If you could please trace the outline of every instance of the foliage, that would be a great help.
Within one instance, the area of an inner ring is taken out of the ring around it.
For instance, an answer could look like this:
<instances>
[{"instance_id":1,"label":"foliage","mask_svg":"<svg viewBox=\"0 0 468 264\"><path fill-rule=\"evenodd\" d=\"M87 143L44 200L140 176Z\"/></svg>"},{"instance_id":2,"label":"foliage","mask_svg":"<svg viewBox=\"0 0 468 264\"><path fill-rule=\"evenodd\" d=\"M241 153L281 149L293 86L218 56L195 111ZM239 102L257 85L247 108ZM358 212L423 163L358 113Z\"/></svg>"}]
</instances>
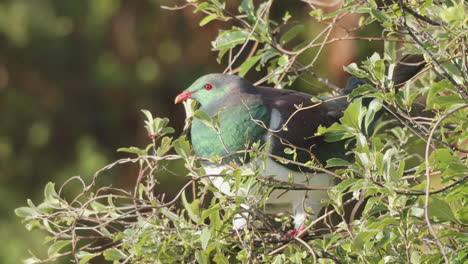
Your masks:
<instances>
[{"instance_id":1,"label":"foliage","mask_svg":"<svg viewBox=\"0 0 468 264\"><path fill-rule=\"evenodd\" d=\"M333 169L344 180L329 191L331 208L322 216L306 223L306 235L301 237L284 237L284 232L291 227L291 218L283 215L265 216L261 211L267 193L274 188L291 188L291 183L279 183L260 177L256 169L234 164L221 175L235 187L246 189L247 195L240 197L227 197L207 183L207 176L185 135L174 138L167 135L174 132L166 119L154 118L148 111L144 111L150 143L144 148L134 147L119 149L137 157L118 160L98 171L90 184L74 176L58 189L50 182L44 189L44 201L38 205L28 200L28 206L16 210L28 229L39 228L49 233L49 261L71 254L77 263L86 263L99 257L118 263L172 263L176 262L221 263L332 263L462 263L467 255L465 230L467 223L465 180L468 174L466 143L468 139L466 36L466 9L462 1L448 1L436 4L431 1L394 2L378 5L374 0L359 4L348 0L339 11L328 14L312 9L310 16L325 24L325 29L311 40L304 35L305 25L297 22L288 10L276 20L270 12L273 0L256 3L246 0L235 10L218 0L192 1L180 8L194 7L195 11L205 14L199 25L204 26L217 19L229 26L220 32L212 44L220 63L226 62L228 71L244 75L252 71L266 69L266 76L256 83L266 82L278 87L289 87L296 79L310 74L332 90L338 90L336 86L314 72L315 63L324 46L337 40L329 39L329 33L334 24L348 12L362 14L359 28L378 23L383 29L383 37L371 41L382 41L385 48L383 54L375 53L358 65L354 63L345 68L351 74L367 79L373 84L363 86L350 96L362 96L349 105L340 122L327 128L321 127L318 132L330 141L345 140L355 157L355 163L333 158L327 162L326 169ZM158 187L158 175L167 169L162 161L183 160L189 180L171 201L154 194ZM138 163L137 181L133 191L99 186L96 180L101 173L123 163ZM416 80L399 87L394 86L392 78L399 54L423 54L428 64ZM240 233L232 235L231 223L234 216L245 211L240 204L250 205L252 222L264 223L260 229L254 225ZM253 160L266 158L260 146L255 145L245 153ZM338 216L338 222L321 231L315 226L333 214ZM80 193L72 199L66 199L62 193L65 188L81 189ZM374 129L368 128L380 109L387 113ZM216 128L216 120L196 111L195 118L199 118ZM356 200L350 220L346 219L346 205ZM359 102L367 98L374 98L369 107L362 107ZM360 204L363 208L359 216L355 210ZM220 161L223 157L212 157L211 161ZM41 262L33 257L27 263ZM251 49L246 58L242 52ZM193 112L193 104L185 107Z\"/></svg>"}]
</instances>

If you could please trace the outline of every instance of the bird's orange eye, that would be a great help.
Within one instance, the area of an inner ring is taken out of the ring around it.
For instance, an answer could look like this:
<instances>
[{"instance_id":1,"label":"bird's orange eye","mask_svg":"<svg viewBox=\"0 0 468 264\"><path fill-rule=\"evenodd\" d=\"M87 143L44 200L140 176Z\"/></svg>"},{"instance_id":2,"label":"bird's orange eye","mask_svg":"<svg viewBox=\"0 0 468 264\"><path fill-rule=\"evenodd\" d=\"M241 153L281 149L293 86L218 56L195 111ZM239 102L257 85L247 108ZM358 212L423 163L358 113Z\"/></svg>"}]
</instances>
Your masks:
<instances>
[{"instance_id":1,"label":"bird's orange eye","mask_svg":"<svg viewBox=\"0 0 468 264\"><path fill-rule=\"evenodd\" d=\"M210 90L214 87L210 84L205 84L204 87L205 88L203 89Z\"/></svg>"}]
</instances>

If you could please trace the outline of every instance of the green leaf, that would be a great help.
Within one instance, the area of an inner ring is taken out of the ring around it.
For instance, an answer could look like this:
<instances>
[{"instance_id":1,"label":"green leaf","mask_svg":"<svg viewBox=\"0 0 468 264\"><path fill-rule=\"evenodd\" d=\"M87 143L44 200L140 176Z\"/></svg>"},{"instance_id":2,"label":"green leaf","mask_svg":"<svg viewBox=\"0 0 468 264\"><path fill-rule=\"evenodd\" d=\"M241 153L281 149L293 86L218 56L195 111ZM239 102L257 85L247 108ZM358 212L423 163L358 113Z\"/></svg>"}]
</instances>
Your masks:
<instances>
[{"instance_id":1,"label":"green leaf","mask_svg":"<svg viewBox=\"0 0 468 264\"><path fill-rule=\"evenodd\" d=\"M219 252L214 256L213 261L217 264L229 264L229 260L226 257L222 252Z\"/></svg>"},{"instance_id":2,"label":"green leaf","mask_svg":"<svg viewBox=\"0 0 468 264\"><path fill-rule=\"evenodd\" d=\"M355 76L359 77L360 78L367 78L369 77L367 73L359 68L356 63L352 63L349 65L344 67L344 70Z\"/></svg>"},{"instance_id":3,"label":"green leaf","mask_svg":"<svg viewBox=\"0 0 468 264\"><path fill-rule=\"evenodd\" d=\"M318 127L316 135L324 135L324 141L329 142L334 142L342 140L348 138L353 137L353 134L348 133L348 130L342 125L338 123L334 123L331 127L327 128L320 126Z\"/></svg>"},{"instance_id":4,"label":"green leaf","mask_svg":"<svg viewBox=\"0 0 468 264\"><path fill-rule=\"evenodd\" d=\"M211 217L212 214L218 214L218 212L222 209L220 205L216 204L217 205L210 206L208 209L204 210L203 209L202 215L199 222L200 223L206 219L207 217Z\"/></svg>"},{"instance_id":5,"label":"green leaf","mask_svg":"<svg viewBox=\"0 0 468 264\"><path fill-rule=\"evenodd\" d=\"M338 158L333 158L328 160L327 159L327 163L326 167L335 167L348 166L353 164L345 160Z\"/></svg>"},{"instance_id":6,"label":"green leaf","mask_svg":"<svg viewBox=\"0 0 468 264\"><path fill-rule=\"evenodd\" d=\"M278 63L279 64L277 65L282 66L286 65L289 61L289 57L287 55L283 55L279 58Z\"/></svg>"},{"instance_id":7,"label":"green leaf","mask_svg":"<svg viewBox=\"0 0 468 264\"><path fill-rule=\"evenodd\" d=\"M23 264L32 264L45 263L42 260L36 257L30 257L32 258L28 258L21 261L22 263Z\"/></svg>"},{"instance_id":8,"label":"green leaf","mask_svg":"<svg viewBox=\"0 0 468 264\"><path fill-rule=\"evenodd\" d=\"M144 156L148 154L147 151L147 149L142 149L135 147L130 147L128 148L121 148L117 149L117 152L124 152L138 155L139 156Z\"/></svg>"},{"instance_id":9,"label":"green leaf","mask_svg":"<svg viewBox=\"0 0 468 264\"><path fill-rule=\"evenodd\" d=\"M458 105L462 105L466 103L465 99L464 99L458 94L449 94L451 95L438 96L432 99L432 108L434 109L438 109L449 108L449 109L453 108Z\"/></svg>"},{"instance_id":10,"label":"green leaf","mask_svg":"<svg viewBox=\"0 0 468 264\"><path fill-rule=\"evenodd\" d=\"M55 190L55 183L49 182L45 187L44 193L45 199L45 203L50 206L59 206L60 204L60 200L58 195Z\"/></svg>"},{"instance_id":11,"label":"green leaf","mask_svg":"<svg viewBox=\"0 0 468 264\"><path fill-rule=\"evenodd\" d=\"M382 102L379 100L375 99L369 104L365 118L365 125L366 131L369 127L369 126L374 119L375 116L377 112L381 109L382 105Z\"/></svg>"},{"instance_id":12,"label":"green leaf","mask_svg":"<svg viewBox=\"0 0 468 264\"><path fill-rule=\"evenodd\" d=\"M397 54L397 43L393 41L385 41L384 44L384 54L387 55L385 58L391 60L391 61L395 61Z\"/></svg>"},{"instance_id":13,"label":"green leaf","mask_svg":"<svg viewBox=\"0 0 468 264\"><path fill-rule=\"evenodd\" d=\"M215 131L217 131L217 125L214 121L209 115L204 112L200 110L196 110L194 113L194 117L201 121L204 124Z\"/></svg>"},{"instance_id":14,"label":"green leaf","mask_svg":"<svg viewBox=\"0 0 468 264\"><path fill-rule=\"evenodd\" d=\"M199 220L199 213L200 209L199 206L200 200L198 199L195 200L191 203L188 202L186 198L185 192L183 192L181 196L182 202L183 205L192 221L194 221L196 224Z\"/></svg>"},{"instance_id":15,"label":"green leaf","mask_svg":"<svg viewBox=\"0 0 468 264\"><path fill-rule=\"evenodd\" d=\"M185 135L184 135L175 140L173 144L175 150L184 160L188 160L190 156L190 145Z\"/></svg>"},{"instance_id":16,"label":"green leaf","mask_svg":"<svg viewBox=\"0 0 468 264\"><path fill-rule=\"evenodd\" d=\"M203 250L206 250L210 239L211 237L211 232L212 232L208 227L204 227L200 236L200 240Z\"/></svg>"},{"instance_id":17,"label":"green leaf","mask_svg":"<svg viewBox=\"0 0 468 264\"><path fill-rule=\"evenodd\" d=\"M241 64L239 74L239 76L244 77L247 72L262 58L263 54L258 54L260 55L253 56L251 57Z\"/></svg>"},{"instance_id":18,"label":"green leaf","mask_svg":"<svg viewBox=\"0 0 468 264\"><path fill-rule=\"evenodd\" d=\"M340 120L342 123L354 128L358 131L360 129L365 112L361 99L356 99L351 103L345 111L343 116Z\"/></svg>"},{"instance_id":19,"label":"green leaf","mask_svg":"<svg viewBox=\"0 0 468 264\"><path fill-rule=\"evenodd\" d=\"M115 248L110 248L106 250L105 250L103 254L105 260L113 261L117 261L126 258L127 256L123 251Z\"/></svg>"},{"instance_id":20,"label":"green leaf","mask_svg":"<svg viewBox=\"0 0 468 264\"><path fill-rule=\"evenodd\" d=\"M93 201L91 204L92 209L98 212L104 211L108 209L107 206L103 205L103 204L96 201Z\"/></svg>"},{"instance_id":21,"label":"green leaf","mask_svg":"<svg viewBox=\"0 0 468 264\"><path fill-rule=\"evenodd\" d=\"M79 264L85 264L90 262L88 261L95 257L99 255L98 253L91 253L84 251L80 251L75 255L77 256L79 260Z\"/></svg>"},{"instance_id":22,"label":"green leaf","mask_svg":"<svg viewBox=\"0 0 468 264\"><path fill-rule=\"evenodd\" d=\"M353 90L349 96L351 97L355 97L359 95L361 95L365 93L370 91L374 91L376 90L375 87L369 84L365 84L361 85L357 88L353 89Z\"/></svg>"},{"instance_id":23,"label":"green leaf","mask_svg":"<svg viewBox=\"0 0 468 264\"><path fill-rule=\"evenodd\" d=\"M300 24L294 26L281 36L280 40L280 44L283 45L288 42L290 41L302 32L304 31L305 27L304 25Z\"/></svg>"},{"instance_id":24,"label":"green leaf","mask_svg":"<svg viewBox=\"0 0 468 264\"><path fill-rule=\"evenodd\" d=\"M372 71L376 77L376 78L382 82L384 81L385 77L385 65L384 60L380 60L382 59L376 61L373 68L372 67Z\"/></svg>"},{"instance_id":25,"label":"green leaf","mask_svg":"<svg viewBox=\"0 0 468 264\"><path fill-rule=\"evenodd\" d=\"M429 209L429 215L432 217L436 217L441 220L444 221L458 222L455 217L449 205L449 204L442 200L440 200L432 196L430 198L428 211Z\"/></svg>"},{"instance_id":26,"label":"green leaf","mask_svg":"<svg viewBox=\"0 0 468 264\"><path fill-rule=\"evenodd\" d=\"M218 16L211 15L209 15L205 17L200 21L199 26L201 26L201 27L218 18L216 17Z\"/></svg>"},{"instance_id":27,"label":"green leaf","mask_svg":"<svg viewBox=\"0 0 468 264\"><path fill-rule=\"evenodd\" d=\"M206 264L210 263L208 254L204 251L196 251L195 254L195 258L197 263L202 264Z\"/></svg>"},{"instance_id":28,"label":"green leaf","mask_svg":"<svg viewBox=\"0 0 468 264\"><path fill-rule=\"evenodd\" d=\"M243 0L241 4L239 6L239 12L242 13L246 14L250 22L255 20L254 9L253 1L251 0Z\"/></svg>"},{"instance_id":29,"label":"green leaf","mask_svg":"<svg viewBox=\"0 0 468 264\"><path fill-rule=\"evenodd\" d=\"M237 45L246 42L249 38L250 35L250 40L254 40L255 39L253 35L251 37L249 32L248 31L238 30L229 30L221 33L216 40L212 43L215 50L221 50L229 48L232 48Z\"/></svg>"},{"instance_id":30,"label":"green leaf","mask_svg":"<svg viewBox=\"0 0 468 264\"><path fill-rule=\"evenodd\" d=\"M146 128L149 135L153 138L159 137L169 133L174 133L175 131L172 127L168 127L167 124L169 123L169 119L167 118L160 118L158 117L153 119L151 112L147 110L143 109L141 110L146 117L145 124L145 128Z\"/></svg>"},{"instance_id":31,"label":"green leaf","mask_svg":"<svg viewBox=\"0 0 468 264\"><path fill-rule=\"evenodd\" d=\"M160 145L156 151L156 155L158 156L162 156L166 154L169 150L171 146L172 140L172 138L170 137L163 137L161 141Z\"/></svg>"},{"instance_id":32,"label":"green leaf","mask_svg":"<svg viewBox=\"0 0 468 264\"><path fill-rule=\"evenodd\" d=\"M290 20L289 19L292 17L289 11L286 11L282 19L284 23L288 23L286 22Z\"/></svg>"},{"instance_id":33,"label":"green leaf","mask_svg":"<svg viewBox=\"0 0 468 264\"><path fill-rule=\"evenodd\" d=\"M390 17L386 14L377 10L377 9L372 8L370 13L381 23L385 22L390 20Z\"/></svg>"},{"instance_id":34,"label":"green leaf","mask_svg":"<svg viewBox=\"0 0 468 264\"><path fill-rule=\"evenodd\" d=\"M71 244L71 240L59 240L52 244L48 249L48 256L52 258L59 254L59 251L65 247Z\"/></svg>"},{"instance_id":35,"label":"green leaf","mask_svg":"<svg viewBox=\"0 0 468 264\"><path fill-rule=\"evenodd\" d=\"M20 207L15 209L15 214L20 217L22 218L26 218L31 217L37 215L37 211L33 208L29 207Z\"/></svg>"}]
</instances>

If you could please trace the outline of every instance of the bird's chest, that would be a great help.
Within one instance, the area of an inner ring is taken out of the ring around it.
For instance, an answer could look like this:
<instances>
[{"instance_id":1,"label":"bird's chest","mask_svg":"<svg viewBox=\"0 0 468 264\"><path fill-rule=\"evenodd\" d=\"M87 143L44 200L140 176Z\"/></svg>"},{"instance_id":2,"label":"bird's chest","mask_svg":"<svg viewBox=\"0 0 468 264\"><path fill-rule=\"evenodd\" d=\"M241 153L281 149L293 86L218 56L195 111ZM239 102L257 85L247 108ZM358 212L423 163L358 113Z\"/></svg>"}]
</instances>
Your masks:
<instances>
[{"instance_id":1,"label":"bird's chest","mask_svg":"<svg viewBox=\"0 0 468 264\"><path fill-rule=\"evenodd\" d=\"M192 124L191 135L192 143L196 154L207 159L214 155L222 156L246 149L253 143L262 140L267 130L258 123L253 121L254 119L268 125L269 118L266 107L262 105L254 106L248 108L244 105L240 104L235 106L219 110L218 119L218 129L216 130L207 126L199 120L195 119ZM225 162L234 159L238 159L245 155L239 154L226 159ZM212 111L204 111L211 116L215 116L216 112Z\"/></svg>"}]
</instances>

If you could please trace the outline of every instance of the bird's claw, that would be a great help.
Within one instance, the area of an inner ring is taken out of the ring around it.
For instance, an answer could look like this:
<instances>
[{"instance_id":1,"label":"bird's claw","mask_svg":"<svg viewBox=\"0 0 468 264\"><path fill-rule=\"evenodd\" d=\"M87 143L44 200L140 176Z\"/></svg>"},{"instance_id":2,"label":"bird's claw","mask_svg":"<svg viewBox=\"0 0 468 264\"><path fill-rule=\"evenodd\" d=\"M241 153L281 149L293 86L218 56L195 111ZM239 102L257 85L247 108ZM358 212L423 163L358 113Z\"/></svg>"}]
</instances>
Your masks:
<instances>
[{"instance_id":1,"label":"bird's claw","mask_svg":"<svg viewBox=\"0 0 468 264\"><path fill-rule=\"evenodd\" d=\"M294 237L298 237L300 233L301 234L305 229L305 228L302 224L299 228L292 230L287 231L286 236L283 237L283 240L289 240Z\"/></svg>"}]
</instances>

